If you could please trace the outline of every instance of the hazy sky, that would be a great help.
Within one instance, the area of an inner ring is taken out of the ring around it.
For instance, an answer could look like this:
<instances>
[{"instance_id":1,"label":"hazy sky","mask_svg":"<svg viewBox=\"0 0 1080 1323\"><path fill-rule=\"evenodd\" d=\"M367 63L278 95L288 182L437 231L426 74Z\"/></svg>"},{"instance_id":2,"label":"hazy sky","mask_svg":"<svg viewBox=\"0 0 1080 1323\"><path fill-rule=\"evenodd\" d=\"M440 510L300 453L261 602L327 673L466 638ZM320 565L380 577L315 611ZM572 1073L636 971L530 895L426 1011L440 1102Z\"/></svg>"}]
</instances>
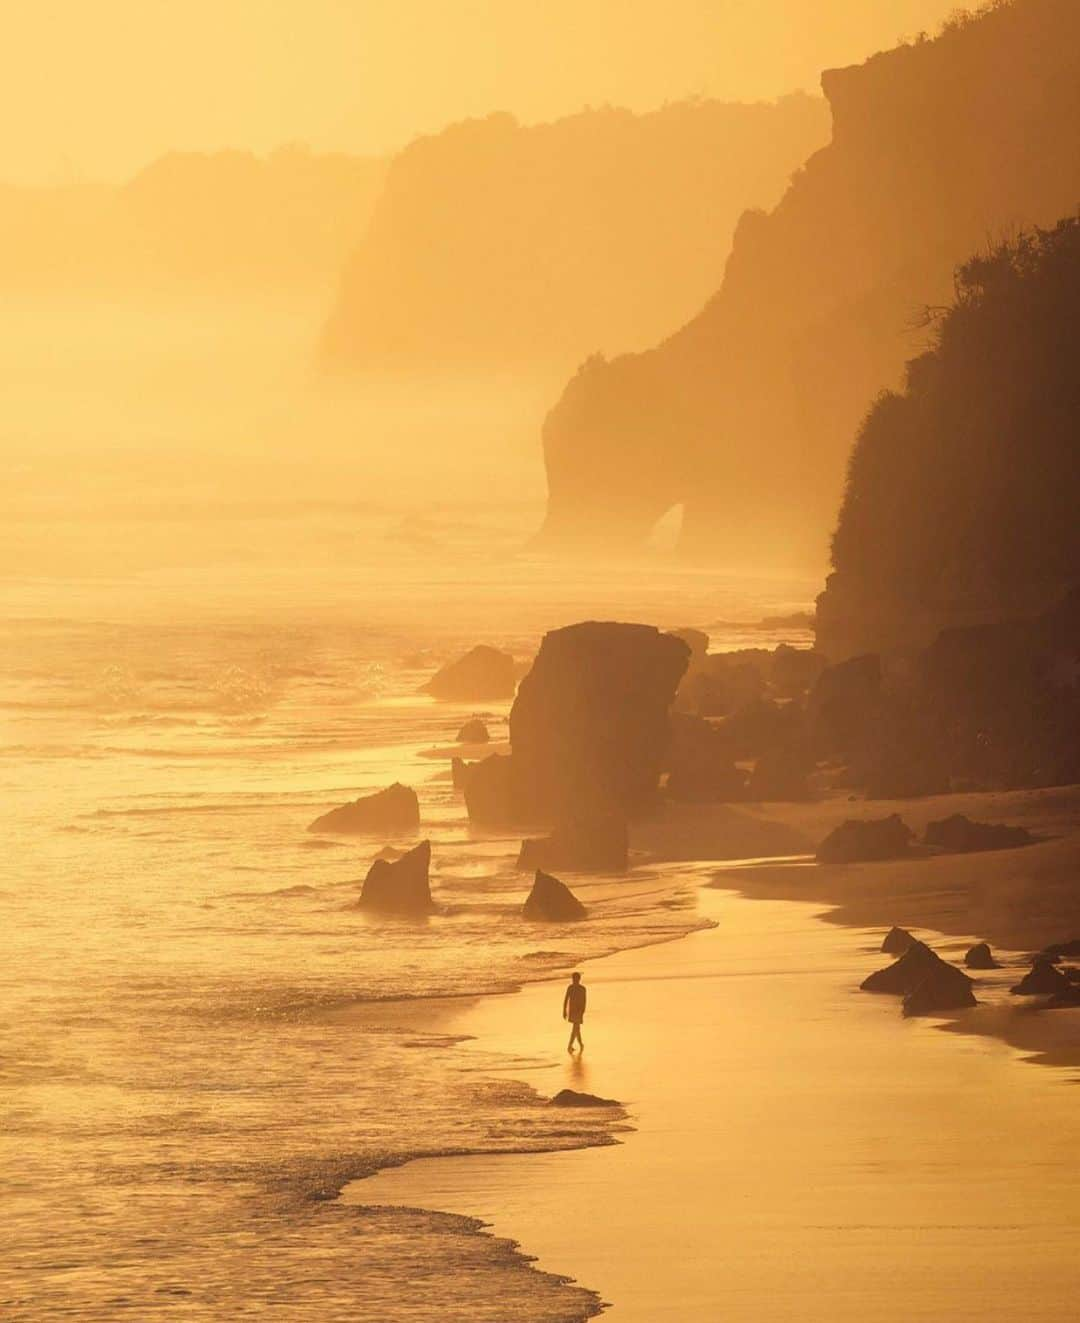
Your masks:
<instances>
[{"instance_id":1,"label":"hazy sky","mask_svg":"<svg viewBox=\"0 0 1080 1323\"><path fill-rule=\"evenodd\" d=\"M747 100L816 85L820 68L860 60L868 53L937 23L956 7L956 0L30 0L6 4L0 55L0 179L34 180L124 174L165 149L240 146L264 150L285 141L304 140L317 147L378 153L462 116L507 108L526 120L546 119L588 104L612 103L644 108L695 93Z\"/></svg>"}]
</instances>

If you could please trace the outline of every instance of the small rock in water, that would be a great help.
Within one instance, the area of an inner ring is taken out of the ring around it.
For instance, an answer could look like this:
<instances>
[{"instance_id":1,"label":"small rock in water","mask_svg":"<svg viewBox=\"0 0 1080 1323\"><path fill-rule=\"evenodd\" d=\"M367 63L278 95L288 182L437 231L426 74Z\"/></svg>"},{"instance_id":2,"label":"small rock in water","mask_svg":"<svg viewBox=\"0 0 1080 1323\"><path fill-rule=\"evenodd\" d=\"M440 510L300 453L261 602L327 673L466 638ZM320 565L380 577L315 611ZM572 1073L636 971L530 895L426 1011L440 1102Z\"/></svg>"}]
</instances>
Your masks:
<instances>
[{"instance_id":1,"label":"small rock in water","mask_svg":"<svg viewBox=\"0 0 1080 1323\"><path fill-rule=\"evenodd\" d=\"M620 1107L622 1104L616 1100L603 1098L588 1093L580 1092L569 1089L562 1089L551 1099L552 1105L568 1107Z\"/></svg>"},{"instance_id":2,"label":"small rock in water","mask_svg":"<svg viewBox=\"0 0 1080 1323\"><path fill-rule=\"evenodd\" d=\"M571 922L583 919L588 915L585 907L563 882L537 869L533 887L523 906L522 914L525 919L552 922Z\"/></svg>"},{"instance_id":3,"label":"small rock in water","mask_svg":"<svg viewBox=\"0 0 1080 1323\"><path fill-rule=\"evenodd\" d=\"M406 915L422 915L430 912L433 907L429 883L429 874L431 850L430 841L424 841L395 861L377 858L372 865L364 882L359 904L365 908Z\"/></svg>"},{"instance_id":4,"label":"small rock in water","mask_svg":"<svg viewBox=\"0 0 1080 1323\"><path fill-rule=\"evenodd\" d=\"M985 970L998 968L999 964L995 959L988 943L982 942L971 947L965 955L965 965L970 968Z\"/></svg>"},{"instance_id":5,"label":"small rock in water","mask_svg":"<svg viewBox=\"0 0 1080 1323\"><path fill-rule=\"evenodd\" d=\"M472 718L463 725L457 734L457 743L477 744L489 742L490 736L486 725L481 718Z\"/></svg>"},{"instance_id":6,"label":"small rock in water","mask_svg":"<svg viewBox=\"0 0 1080 1323\"><path fill-rule=\"evenodd\" d=\"M1047 958L1041 956L1036 958L1031 969L1018 984L1012 987L1010 991L1016 995L1053 995L1066 993L1072 985L1068 977Z\"/></svg>"},{"instance_id":7,"label":"small rock in water","mask_svg":"<svg viewBox=\"0 0 1080 1323\"><path fill-rule=\"evenodd\" d=\"M420 819L418 799L415 791L399 782L390 787L329 811L311 824L307 830L362 834L374 833L403 834L413 832L419 827Z\"/></svg>"}]
</instances>

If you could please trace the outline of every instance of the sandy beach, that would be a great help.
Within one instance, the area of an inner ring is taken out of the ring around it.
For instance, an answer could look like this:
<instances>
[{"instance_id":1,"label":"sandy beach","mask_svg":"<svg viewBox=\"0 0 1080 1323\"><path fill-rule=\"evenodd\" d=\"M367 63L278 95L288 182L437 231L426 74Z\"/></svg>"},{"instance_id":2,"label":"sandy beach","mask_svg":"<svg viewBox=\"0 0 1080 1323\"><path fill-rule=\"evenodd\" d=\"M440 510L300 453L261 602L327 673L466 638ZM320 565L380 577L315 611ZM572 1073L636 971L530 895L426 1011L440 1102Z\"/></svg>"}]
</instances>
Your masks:
<instances>
[{"instance_id":1,"label":"sandy beach","mask_svg":"<svg viewBox=\"0 0 1080 1323\"><path fill-rule=\"evenodd\" d=\"M795 861L718 868L715 887L699 892L699 908L717 926L674 943L626 952L582 966L591 997L583 1059L567 1059L559 1013L562 984L533 984L516 994L463 1004L449 1027L475 1040L461 1049L464 1070L475 1048L509 1054L508 1072L549 1097L565 1086L623 1101L635 1130L617 1147L555 1154L419 1160L350 1186L342 1197L353 1204L409 1206L478 1216L537 1260L537 1267L593 1289L625 1321L742 1319L889 1320L931 1317L1024 1319L1059 1310L1080 1284L1073 1243L1079 1222L1076 1093L1080 1013L1038 1013L1008 997L1033 943L1064 935L1055 889L1064 885L1078 844L1075 836L1016 851L830 870ZM881 964L881 930L893 921L910 923L948 959L987 935L999 946L1006 968L979 977L979 1008L950 1019L904 1021L895 1000L858 993L860 979ZM735 832L766 841L769 823L809 840L829 816L892 810L892 806L842 804L711 810ZM995 819L1063 824L1077 791L997 796ZM1010 925L1011 897L1036 885L1049 888L1050 902L1024 925ZM902 807L914 827L942 806L922 800ZM1024 1058L1034 1054L1063 1068L1036 1069Z\"/></svg>"}]
</instances>

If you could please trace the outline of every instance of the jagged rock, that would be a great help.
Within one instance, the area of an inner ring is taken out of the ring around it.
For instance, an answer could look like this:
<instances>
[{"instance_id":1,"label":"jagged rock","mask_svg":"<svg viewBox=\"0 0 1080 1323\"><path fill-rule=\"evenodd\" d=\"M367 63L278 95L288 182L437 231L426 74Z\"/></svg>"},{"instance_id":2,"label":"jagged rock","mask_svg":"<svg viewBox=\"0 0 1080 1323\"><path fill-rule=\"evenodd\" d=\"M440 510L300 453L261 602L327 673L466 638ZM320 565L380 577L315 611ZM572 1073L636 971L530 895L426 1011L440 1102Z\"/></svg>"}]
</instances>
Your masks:
<instances>
[{"instance_id":1,"label":"jagged rock","mask_svg":"<svg viewBox=\"0 0 1080 1323\"><path fill-rule=\"evenodd\" d=\"M1064 994L1072 985L1067 976L1048 959L1041 956L1036 958L1031 969L1018 984L1010 989L1011 993L1017 995L1049 995Z\"/></svg>"},{"instance_id":2,"label":"jagged rock","mask_svg":"<svg viewBox=\"0 0 1080 1323\"><path fill-rule=\"evenodd\" d=\"M385 833L393 835L413 832L419 827L420 819L418 799L415 790L395 782L390 787L331 810L314 821L307 830L357 834Z\"/></svg>"},{"instance_id":3,"label":"jagged rock","mask_svg":"<svg viewBox=\"0 0 1080 1323\"><path fill-rule=\"evenodd\" d=\"M365 879L359 903L362 907L401 914L416 915L428 913L433 908L429 884L429 873L431 850L430 841L424 841L395 861L379 858L374 861Z\"/></svg>"},{"instance_id":4,"label":"jagged rock","mask_svg":"<svg viewBox=\"0 0 1080 1323\"><path fill-rule=\"evenodd\" d=\"M778 749L765 752L756 762L750 777L747 789L747 798L755 802L797 802L809 798L808 773L811 765L800 749Z\"/></svg>"},{"instance_id":5,"label":"jagged rock","mask_svg":"<svg viewBox=\"0 0 1080 1323\"><path fill-rule=\"evenodd\" d=\"M891 965L868 976L861 985L862 990L904 997L903 1012L905 1016L933 1013L937 1011L954 1009L975 1004L971 979L960 970L944 961L924 943L913 940L905 953Z\"/></svg>"},{"instance_id":6,"label":"jagged rock","mask_svg":"<svg viewBox=\"0 0 1080 1323\"><path fill-rule=\"evenodd\" d=\"M1013 848L1034 843L1035 838L1024 828L998 824L990 824L973 821L961 814L955 814L945 819L929 823L926 828L924 839L927 845L953 852L967 852Z\"/></svg>"},{"instance_id":7,"label":"jagged rock","mask_svg":"<svg viewBox=\"0 0 1080 1323\"><path fill-rule=\"evenodd\" d=\"M721 733L704 718L683 714L673 714L671 718L670 735L665 761L668 769L667 792L669 799L690 802L727 802L745 797L745 777L736 769Z\"/></svg>"},{"instance_id":8,"label":"jagged rock","mask_svg":"<svg viewBox=\"0 0 1080 1323\"><path fill-rule=\"evenodd\" d=\"M894 926L890 930L884 939L880 948L883 953L898 955L904 954L917 940L907 930Z\"/></svg>"},{"instance_id":9,"label":"jagged rock","mask_svg":"<svg viewBox=\"0 0 1080 1323\"><path fill-rule=\"evenodd\" d=\"M489 742L490 736L486 725L481 718L472 718L463 725L457 736L457 743L477 744Z\"/></svg>"},{"instance_id":10,"label":"jagged rock","mask_svg":"<svg viewBox=\"0 0 1080 1323\"><path fill-rule=\"evenodd\" d=\"M1080 939L1071 939L1071 940L1049 946L1041 954L1047 959L1053 961L1059 960L1063 957L1075 957L1080 956Z\"/></svg>"},{"instance_id":11,"label":"jagged rock","mask_svg":"<svg viewBox=\"0 0 1080 1323\"><path fill-rule=\"evenodd\" d=\"M551 1100L552 1105L567 1107L620 1107L622 1104L616 1100L603 1098L587 1093L575 1091L567 1088L559 1091Z\"/></svg>"},{"instance_id":12,"label":"jagged rock","mask_svg":"<svg viewBox=\"0 0 1080 1323\"><path fill-rule=\"evenodd\" d=\"M807 719L815 749L823 755L847 752L861 746L868 728L876 721L881 702L881 665L878 655L866 654L828 667L820 674L811 691L807 703Z\"/></svg>"},{"instance_id":13,"label":"jagged rock","mask_svg":"<svg viewBox=\"0 0 1080 1323\"><path fill-rule=\"evenodd\" d=\"M897 814L882 819L872 820L847 820L831 832L818 847L816 859L823 863L844 863L882 860L901 857L907 854L914 834Z\"/></svg>"},{"instance_id":14,"label":"jagged rock","mask_svg":"<svg viewBox=\"0 0 1080 1323\"><path fill-rule=\"evenodd\" d=\"M649 626L606 622L586 622L550 632L544 638L533 666L521 683L510 716L511 757L485 760L471 776L466 796L471 819L493 824L523 822L557 823L615 813L624 819L641 813L655 801L668 734L668 711L690 655L686 644Z\"/></svg>"},{"instance_id":15,"label":"jagged rock","mask_svg":"<svg viewBox=\"0 0 1080 1323\"><path fill-rule=\"evenodd\" d=\"M512 656L488 645L477 645L461 657L443 666L422 689L438 699L452 701L483 701L509 698L513 696L516 684L515 663Z\"/></svg>"},{"instance_id":16,"label":"jagged rock","mask_svg":"<svg viewBox=\"0 0 1080 1323\"><path fill-rule=\"evenodd\" d=\"M982 942L971 947L965 954L964 962L967 967L983 970L994 969L1000 967L993 955L989 944Z\"/></svg>"},{"instance_id":17,"label":"jagged rock","mask_svg":"<svg viewBox=\"0 0 1080 1323\"><path fill-rule=\"evenodd\" d=\"M610 872L626 872L628 860L628 834L626 820L613 813L599 814L589 818L574 818L558 825L547 837L524 840L519 853L518 868L525 871L542 868L569 871Z\"/></svg>"},{"instance_id":18,"label":"jagged rock","mask_svg":"<svg viewBox=\"0 0 1080 1323\"><path fill-rule=\"evenodd\" d=\"M532 889L523 906L522 915L526 920L562 923L582 920L588 915L585 907L565 884L558 879L538 869L536 873Z\"/></svg>"}]
</instances>

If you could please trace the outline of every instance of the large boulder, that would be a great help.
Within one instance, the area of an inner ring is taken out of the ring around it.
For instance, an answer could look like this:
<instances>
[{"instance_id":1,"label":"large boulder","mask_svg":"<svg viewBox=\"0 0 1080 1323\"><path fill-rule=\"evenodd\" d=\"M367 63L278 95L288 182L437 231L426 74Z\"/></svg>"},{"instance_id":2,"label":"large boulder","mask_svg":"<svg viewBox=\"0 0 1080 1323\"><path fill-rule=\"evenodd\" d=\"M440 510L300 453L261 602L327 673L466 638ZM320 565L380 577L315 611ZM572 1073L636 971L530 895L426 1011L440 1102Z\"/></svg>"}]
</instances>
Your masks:
<instances>
[{"instance_id":1,"label":"large boulder","mask_svg":"<svg viewBox=\"0 0 1080 1323\"><path fill-rule=\"evenodd\" d=\"M422 689L437 699L464 702L493 700L509 698L514 694L516 682L515 660L512 656L488 645L477 645L461 657L443 666Z\"/></svg>"},{"instance_id":2,"label":"large boulder","mask_svg":"<svg viewBox=\"0 0 1080 1323\"><path fill-rule=\"evenodd\" d=\"M536 873L532 889L523 906L522 915L526 920L562 923L580 921L588 915L585 907L565 884L558 879L538 869Z\"/></svg>"},{"instance_id":3,"label":"large boulder","mask_svg":"<svg viewBox=\"0 0 1080 1323\"><path fill-rule=\"evenodd\" d=\"M982 970L987 970L999 968L999 964L994 957L989 944L984 941L971 947L965 954L964 962L967 967Z\"/></svg>"},{"instance_id":4,"label":"large boulder","mask_svg":"<svg viewBox=\"0 0 1080 1323\"><path fill-rule=\"evenodd\" d=\"M726 802L745 798L745 777L735 766L722 735L716 727L703 718L684 714L673 714L670 720L670 736L665 760L668 771L667 792L669 799L690 802Z\"/></svg>"},{"instance_id":5,"label":"large boulder","mask_svg":"<svg viewBox=\"0 0 1080 1323\"><path fill-rule=\"evenodd\" d=\"M531 669L521 682L510 716L510 758L484 761L471 777L466 796L471 818L489 823L530 821L554 823L613 814L625 819L642 813L655 802L668 734L668 711L691 652L684 642L647 625L587 621L548 633Z\"/></svg>"},{"instance_id":6,"label":"large boulder","mask_svg":"<svg viewBox=\"0 0 1080 1323\"><path fill-rule=\"evenodd\" d=\"M310 824L308 831L322 831L349 834L378 834L401 835L417 831L420 821L418 798L414 790L400 783L395 783L389 787L329 811Z\"/></svg>"},{"instance_id":7,"label":"large boulder","mask_svg":"<svg viewBox=\"0 0 1080 1323\"><path fill-rule=\"evenodd\" d=\"M907 930L894 926L889 931L883 941L880 949L882 953L897 955L903 955L917 940Z\"/></svg>"},{"instance_id":8,"label":"large boulder","mask_svg":"<svg viewBox=\"0 0 1080 1323\"><path fill-rule=\"evenodd\" d=\"M430 912L432 907L429 879L431 849L430 842L425 840L396 860L377 858L373 863L364 882L359 903L363 908L406 915L421 915Z\"/></svg>"},{"instance_id":9,"label":"large boulder","mask_svg":"<svg viewBox=\"0 0 1080 1323\"><path fill-rule=\"evenodd\" d=\"M968 852L1014 848L1034 843L1035 838L1024 828L998 824L990 824L973 821L962 814L955 814L947 818L927 824L924 838L926 845L952 852Z\"/></svg>"},{"instance_id":10,"label":"large boulder","mask_svg":"<svg viewBox=\"0 0 1080 1323\"><path fill-rule=\"evenodd\" d=\"M747 797L753 802L794 802L806 800L810 794L808 779L812 766L801 747L770 749L758 758L751 773L747 789Z\"/></svg>"},{"instance_id":11,"label":"large boulder","mask_svg":"<svg viewBox=\"0 0 1080 1323\"><path fill-rule=\"evenodd\" d=\"M960 970L944 961L924 943L914 940L903 955L891 965L868 976L861 985L863 990L904 997L903 1012L905 1016L935 1013L976 1004L972 988L972 980Z\"/></svg>"},{"instance_id":12,"label":"large boulder","mask_svg":"<svg viewBox=\"0 0 1080 1323\"><path fill-rule=\"evenodd\" d=\"M1048 959L1040 955L1034 962L1032 967L1020 982L1009 990L1016 995L1047 995L1064 994L1071 986L1071 980Z\"/></svg>"},{"instance_id":13,"label":"large boulder","mask_svg":"<svg viewBox=\"0 0 1080 1323\"><path fill-rule=\"evenodd\" d=\"M458 732L457 743L479 744L489 742L490 734L484 721L480 718L474 717L467 721Z\"/></svg>"},{"instance_id":14,"label":"large boulder","mask_svg":"<svg viewBox=\"0 0 1080 1323\"><path fill-rule=\"evenodd\" d=\"M823 670L811 689L807 704L807 717L815 749L823 755L845 753L862 745L869 727L877 722L881 703L881 665L878 655L869 654L844 661Z\"/></svg>"},{"instance_id":15,"label":"large boulder","mask_svg":"<svg viewBox=\"0 0 1080 1323\"><path fill-rule=\"evenodd\" d=\"M847 820L832 831L819 845L816 857L822 863L845 863L882 860L906 856L915 833L895 814L883 819L869 820Z\"/></svg>"},{"instance_id":16,"label":"large boulder","mask_svg":"<svg viewBox=\"0 0 1080 1323\"><path fill-rule=\"evenodd\" d=\"M552 869L565 871L622 873L626 871L629 851L627 822L615 812L584 817L573 817L557 825L547 837L524 840L519 851L518 868L524 871L536 869Z\"/></svg>"}]
</instances>

